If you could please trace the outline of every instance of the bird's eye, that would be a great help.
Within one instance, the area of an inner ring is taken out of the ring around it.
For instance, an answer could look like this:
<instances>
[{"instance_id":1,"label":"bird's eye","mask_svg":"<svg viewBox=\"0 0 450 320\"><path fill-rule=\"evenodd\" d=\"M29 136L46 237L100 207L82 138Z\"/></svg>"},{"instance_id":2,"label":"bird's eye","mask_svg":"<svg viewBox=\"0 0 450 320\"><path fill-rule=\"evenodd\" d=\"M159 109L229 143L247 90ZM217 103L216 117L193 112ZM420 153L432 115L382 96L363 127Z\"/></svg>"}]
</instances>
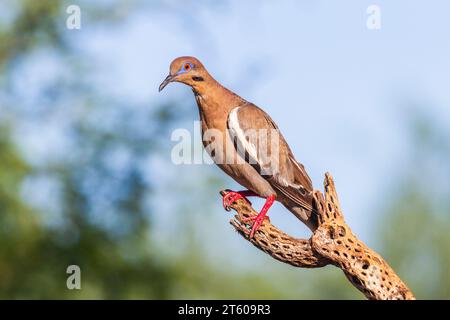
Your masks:
<instances>
[{"instance_id":1,"label":"bird's eye","mask_svg":"<svg viewBox=\"0 0 450 320\"><path fill-rule=\"evenodd\" d=\"M188 63L187 62L184 66L184 70L187 71L189 71L191 69L191 65Z\"/></svg>"}]
</instances>

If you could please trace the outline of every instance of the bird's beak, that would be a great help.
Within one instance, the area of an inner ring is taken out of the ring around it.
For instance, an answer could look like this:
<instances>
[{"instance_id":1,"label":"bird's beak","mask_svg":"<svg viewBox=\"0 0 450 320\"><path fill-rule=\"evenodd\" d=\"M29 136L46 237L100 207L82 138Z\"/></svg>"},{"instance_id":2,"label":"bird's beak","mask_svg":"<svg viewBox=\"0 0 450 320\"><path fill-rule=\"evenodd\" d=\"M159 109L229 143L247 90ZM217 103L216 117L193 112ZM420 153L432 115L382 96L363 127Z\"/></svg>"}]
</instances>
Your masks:
<instances>
[{"instance_id":1,"label":"bird's beak","mask_svg":"<svg viewBox=\"0 0 450 320\"><path fill-rule=\"evenodd\" d=\"M174 76L169 74L165 79L160 85L159 88L159 92L161 92L169 83L173 81L175 77Z\"/></svg>"}]
</instances>

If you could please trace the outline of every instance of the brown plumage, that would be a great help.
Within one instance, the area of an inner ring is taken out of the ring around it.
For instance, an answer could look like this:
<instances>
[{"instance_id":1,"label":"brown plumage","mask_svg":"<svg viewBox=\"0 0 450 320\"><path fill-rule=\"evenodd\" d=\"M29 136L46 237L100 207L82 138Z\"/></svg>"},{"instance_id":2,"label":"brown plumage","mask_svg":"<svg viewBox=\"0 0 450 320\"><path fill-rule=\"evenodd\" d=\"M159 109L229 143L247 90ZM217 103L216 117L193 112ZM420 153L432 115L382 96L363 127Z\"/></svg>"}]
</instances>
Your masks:
<instances>
[{"instance_id":1,"label":"brown plumage","mask_svg":"<svg viewBox=\"0 0 450 320\"><path fill-rule=\"evenodd\" d=\"M191 87L194 93L199 110L202 132L202 136L209 129L219 130L223 136L223 142L211 150L210 141L204 139L203 144L219 167L227 174L248 190L229 193L224 201L225 207L237 199L249 196L258 196L266 198L266 203L254 223L250 237L252 236L262 222L267 212L274 200L279 201L307 225L313 231L316 227L316 222L312 214L312 183L303 166L297 161L277 126L267 113L219 84L208 72L200 61L193 57L180 57L171 62L169 75L160 86L159 92L170 82L181 82ZM245 134L254 130L259 134L257 140L252 140ZM265 141L277 141L277 148L272 147L270 143L263 148L261 143Z\"/></svg>"}]
</instances>

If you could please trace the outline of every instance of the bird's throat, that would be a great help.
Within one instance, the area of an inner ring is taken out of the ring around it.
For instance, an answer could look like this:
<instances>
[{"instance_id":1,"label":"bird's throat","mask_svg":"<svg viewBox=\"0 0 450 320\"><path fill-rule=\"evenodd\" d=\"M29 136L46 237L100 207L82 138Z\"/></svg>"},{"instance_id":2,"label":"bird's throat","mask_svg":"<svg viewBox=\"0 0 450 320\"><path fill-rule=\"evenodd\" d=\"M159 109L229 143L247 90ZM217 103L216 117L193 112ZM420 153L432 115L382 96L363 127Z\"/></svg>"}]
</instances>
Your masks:
<instances>
[{"instance_id":1,"label":"bird's throat","mask_svg":"<svg viewBox=\"0 0 450 320\"><path fill-rule=\"evenodd\" d=\"M201 111L210 112L214 110L227 113L237 106L241 105L246 102L246 101L226 88L221 85L217 82L211 78L212 81L199 82L195 83L192 87L197 103L197 104Z\"/></svg>"}]
</instances>

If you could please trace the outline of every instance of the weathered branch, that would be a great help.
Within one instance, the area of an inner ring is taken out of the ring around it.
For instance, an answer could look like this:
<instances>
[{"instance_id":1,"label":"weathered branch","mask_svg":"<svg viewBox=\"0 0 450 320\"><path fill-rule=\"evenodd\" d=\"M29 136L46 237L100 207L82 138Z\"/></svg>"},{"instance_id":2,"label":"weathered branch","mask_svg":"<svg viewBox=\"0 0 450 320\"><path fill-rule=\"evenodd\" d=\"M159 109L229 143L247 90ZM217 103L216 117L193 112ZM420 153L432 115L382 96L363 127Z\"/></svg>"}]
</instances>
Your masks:
<instances>
[{"instance_id":1,"label":"weathered branch","mask_svg":"<svg viewBox=\"0 0 450 320\"><path fill-rule=\"evenodd\" d=\"M240 234L258 248L278 260L297 267L312 268L322 267L329 264L333 265L342 269L349 281L369 299L383 300L390 299L414 299L413 294L381 256L367 246L356 237L344 220L332 177L327 173L324 180L325 196L319 191L314 191L315 208L318 216L319 225L309 240L293 238L274 226L268 221L264 221L252 239L248 237L251 227L244 219L258 214L249 204L241 199L229 206L237 213L230 222ZM225 195L228 191L222 191L221 195Z\"/></svg>"}]
</instances>

